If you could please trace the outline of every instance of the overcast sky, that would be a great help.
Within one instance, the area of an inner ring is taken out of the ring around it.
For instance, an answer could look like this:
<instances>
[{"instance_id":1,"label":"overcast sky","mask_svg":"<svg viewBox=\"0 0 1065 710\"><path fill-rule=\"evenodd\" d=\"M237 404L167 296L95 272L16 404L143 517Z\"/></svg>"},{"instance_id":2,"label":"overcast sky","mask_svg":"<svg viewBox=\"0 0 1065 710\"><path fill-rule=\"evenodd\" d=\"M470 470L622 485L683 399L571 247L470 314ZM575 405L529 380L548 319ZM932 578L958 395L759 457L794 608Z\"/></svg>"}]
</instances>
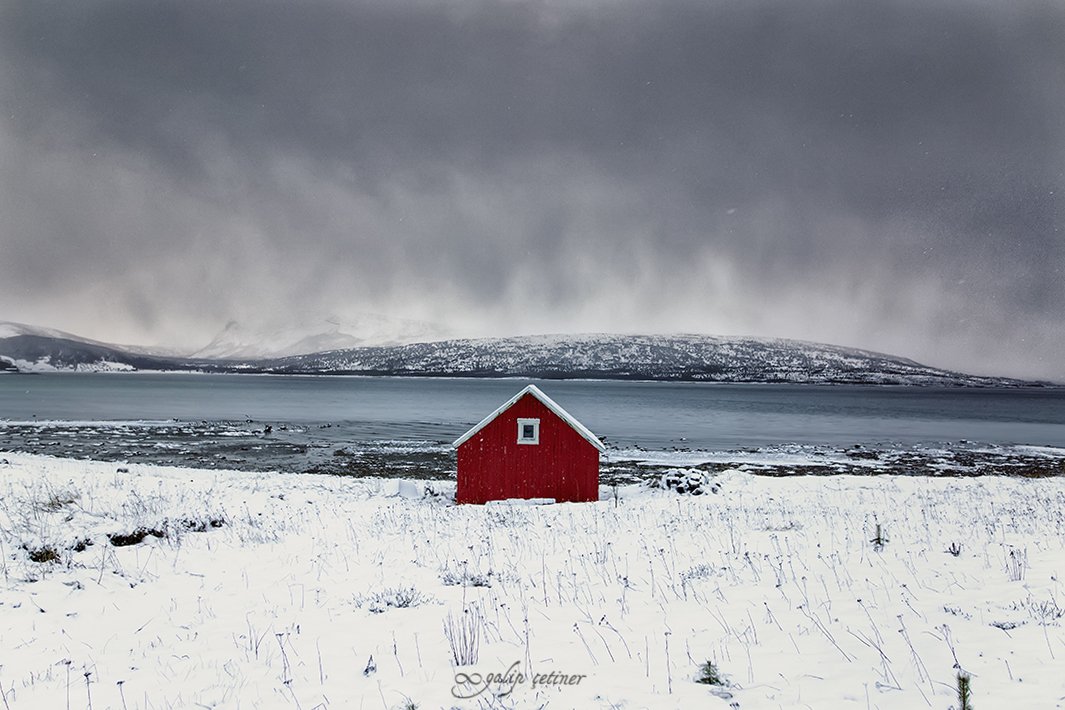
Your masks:
<instances>
[{"instance_id":1,"label":"overcast sky","mask_svg":"<svg viewBox=\"0 0 1065 710\"><path fill-rule=\"evenodd\" d=\"M790 337L877 349L967 371L1065 379L1065 2L1018 0L820 0L324 1L5 0L0 6L0 316L111 341L203 345L228 321L282 320L369 312L438 322L461 334L501 335L566 331L693 332Z\"/></svg>"}]
</instances>

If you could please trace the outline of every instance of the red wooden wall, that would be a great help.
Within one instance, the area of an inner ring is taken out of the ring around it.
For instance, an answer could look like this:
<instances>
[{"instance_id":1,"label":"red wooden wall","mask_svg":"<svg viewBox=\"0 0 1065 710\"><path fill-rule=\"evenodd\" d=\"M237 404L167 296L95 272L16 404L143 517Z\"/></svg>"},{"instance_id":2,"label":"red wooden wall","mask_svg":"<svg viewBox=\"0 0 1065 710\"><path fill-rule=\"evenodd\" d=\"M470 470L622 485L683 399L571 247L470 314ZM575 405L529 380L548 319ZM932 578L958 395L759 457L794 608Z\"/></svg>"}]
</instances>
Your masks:
<instances>
[{"instance_id":1,"label":"red wooden wall","mask_svg":"<svg viewBox=\"0 0 1065 710\"><path fill-rule=\"evenodd\" d=\"M461 503L475 503L512 498L552 498L559 502L582 502L598 500L599 450L531 394L527 394L457 448L457 485L456 502ZM539 445L517 444L517 418L540 418Z\"/></svg>"}]
</instances>

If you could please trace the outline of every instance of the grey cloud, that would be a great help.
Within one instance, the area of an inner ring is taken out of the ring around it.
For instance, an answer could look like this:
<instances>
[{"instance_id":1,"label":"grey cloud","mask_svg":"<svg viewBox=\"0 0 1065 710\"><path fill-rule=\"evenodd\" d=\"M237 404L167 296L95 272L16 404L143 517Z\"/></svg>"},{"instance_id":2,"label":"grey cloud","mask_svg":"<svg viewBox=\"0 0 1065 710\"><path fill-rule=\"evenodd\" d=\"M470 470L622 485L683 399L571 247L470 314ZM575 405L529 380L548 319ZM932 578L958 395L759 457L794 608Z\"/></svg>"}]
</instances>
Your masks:
<instances>
[{"instance_id":1,"label":"grey cloud","mask_svg":"<svg viewBox=\"0 0 1065 710\"><path fill-rule=\"evenodd\" d=\"M123 336L204 338L231 317L253 317L258 310L380 310L447 320L471 332L500 333L549 329L700 330L802 337L891 350L942 365L1065 379L1054 354L1065 344L1065 206L1065 42L1065 7L1050 2L687 2L643 3L465 2L183 2L10 2L0 9L1 260L0 298L14 310L77 331L73 318Z\"/></svg>"}]
</instances>

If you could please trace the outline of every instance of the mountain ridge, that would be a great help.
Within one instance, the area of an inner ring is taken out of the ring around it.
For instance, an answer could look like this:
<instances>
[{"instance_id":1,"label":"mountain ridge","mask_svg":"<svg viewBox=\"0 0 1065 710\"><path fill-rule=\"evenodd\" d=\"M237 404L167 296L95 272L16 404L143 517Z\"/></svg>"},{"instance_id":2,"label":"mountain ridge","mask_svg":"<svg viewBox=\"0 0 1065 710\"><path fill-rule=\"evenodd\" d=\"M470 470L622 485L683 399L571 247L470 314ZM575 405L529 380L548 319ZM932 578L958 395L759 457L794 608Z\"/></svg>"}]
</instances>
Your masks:
<instances>
[{"instance_id":1,"label":"mountain ridge","mask_svg":"<svg viewBox=\"0 0 1065 710\"><path fill-rule=\"evenodd\" d=\"M446 337L446 330L427 322L397 318L371 313L360 313L345 318L334 316L308 318L297 323L283 322L252 327L238 321L230 321L207 345L192 352L186 356L193 359L270 359L346 348L397 345Z\"/></svg>"},{"instance_id":2,"label":"mountain ridge","mask_svg":"<svg viewBox=\"0 0 1065 710\"><path fill-rule=\"evenodd\" d=\"M856 348L779 338L717 336L690 334L660 335L621 335L600 333L517 336L496 338L467 338L337 349L282 357L231 359L163 356L91 340L58 331L22 326L15 328L0 321L0 372L49 372L182 371L186 372L433 377L515 377L545 379L612 379L755 383L851 384L986 387L1053 386L1044 382L1030 382L1011 378L972 375L924 365L908 358Z\"/></svg>"},{"instance_id":3,"label":"mountain ridge","mask_svg":"<svg viewBox=\"0 0 1065 710\"><path fill-rule=\"evenodd\" d=\"M1002 377L975 376L923 365L911 359L862 349L779 338L716 336L690 334L653 335L573 334L447 340L385 348L354 348L279 359L262 365L270 371L282 374L309 374L325 372L340 374L430 376L637 379L687 381L888 384L940 384L978 386L1016 386L1023 381Z\"/></svg>"}]
</instances>

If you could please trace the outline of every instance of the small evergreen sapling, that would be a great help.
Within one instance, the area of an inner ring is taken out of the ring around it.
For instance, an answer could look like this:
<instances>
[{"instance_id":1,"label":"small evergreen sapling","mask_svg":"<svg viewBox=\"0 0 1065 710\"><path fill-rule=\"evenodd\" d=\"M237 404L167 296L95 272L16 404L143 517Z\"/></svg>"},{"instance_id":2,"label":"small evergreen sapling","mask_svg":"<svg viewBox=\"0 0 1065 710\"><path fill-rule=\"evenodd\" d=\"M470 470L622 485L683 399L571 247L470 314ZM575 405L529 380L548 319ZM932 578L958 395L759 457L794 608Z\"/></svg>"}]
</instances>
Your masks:
<instances>
[{"instance_id":1,"label":"small evergreen sapling","mask_svg":"<svg viewBox=\"0 0 1065 710\"><path fill-rule=\"evenodd\" d=\"M699 674L695 681L698 683L712 685L725 685L725 682L715 664L708 660L699 667Z\"/></svg>"},{"instance_id":2,"label":"small evergreen sapling","mask_svg":"<svg viewBox=\"0 0 1065 710\"><path fill-rule=\"evenodd\" d=\"M958 710L973 710L971 703L971 697L970 682L971 676L963 672L959 672L956 679L957 681L958 703L959 705Z\"/></svg>"}]
</instances>

